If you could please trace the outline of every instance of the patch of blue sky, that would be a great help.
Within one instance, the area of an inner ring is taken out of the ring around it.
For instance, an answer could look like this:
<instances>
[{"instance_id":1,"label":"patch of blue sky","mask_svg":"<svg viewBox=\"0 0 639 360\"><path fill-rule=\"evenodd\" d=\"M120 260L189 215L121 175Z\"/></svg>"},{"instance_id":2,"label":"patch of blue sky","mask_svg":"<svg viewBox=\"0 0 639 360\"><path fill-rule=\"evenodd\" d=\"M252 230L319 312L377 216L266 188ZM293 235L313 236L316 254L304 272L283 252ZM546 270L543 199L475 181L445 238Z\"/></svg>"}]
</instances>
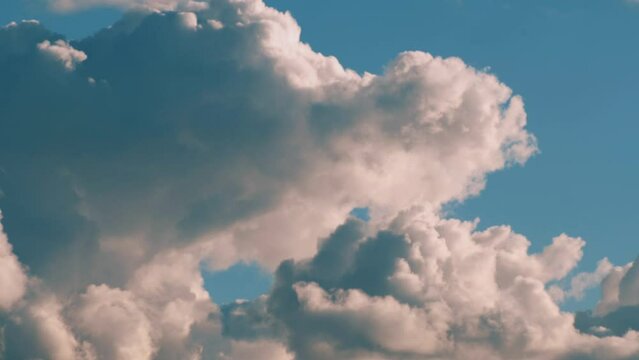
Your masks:
<instances>
[{"instance_id":1,"label":"patch of blue sky","mask_svg":"<svg viewBox=\"0 0 639 360\"><path fill-rule=\"evenodd\" d=\"M268 292L273 283L273 277L271 273L257 264L253 263L238 263L226 269L219 271L212 271L202 267L202 272L205 288L217 304L227 304L239 299L252 300Z\"/></svg>"},{"instance_id":2,"label":"patch of blue sky","mask_svg":"<svg viewBox=\"0 0 639 360\"><path fill-rule=\"evenodd\" d=\"M354 208L350 213L350 215L355 217L361 220L366 222L369 221L371 217L370 218L369 208L365 207L357 207L359 208Z\"/></svg>"}]
</instances>

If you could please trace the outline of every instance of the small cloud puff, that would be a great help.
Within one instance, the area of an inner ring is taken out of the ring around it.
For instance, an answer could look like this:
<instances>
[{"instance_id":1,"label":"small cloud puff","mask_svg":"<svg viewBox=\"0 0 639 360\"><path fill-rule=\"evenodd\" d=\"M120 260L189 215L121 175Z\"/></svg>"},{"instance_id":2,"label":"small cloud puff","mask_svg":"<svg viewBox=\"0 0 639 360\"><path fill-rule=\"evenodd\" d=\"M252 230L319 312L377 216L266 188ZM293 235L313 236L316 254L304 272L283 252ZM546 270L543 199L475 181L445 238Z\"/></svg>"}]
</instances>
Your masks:
<instances>
[{"instance_id":1,"label":"small cloud puff","mask_svg":"<svg viewBox=\"0 0 639 360\"><path fill-rule=\"evenodd\" d=\"M70 44L63 40L58 40L52 43L48 40L46 40L37 44L37 48L43 53L58 61L63 64L64 68L69 71L74 70L76 65L86 60L87 56L84 52L74 49Z\"/></svg>"}]
</instances>

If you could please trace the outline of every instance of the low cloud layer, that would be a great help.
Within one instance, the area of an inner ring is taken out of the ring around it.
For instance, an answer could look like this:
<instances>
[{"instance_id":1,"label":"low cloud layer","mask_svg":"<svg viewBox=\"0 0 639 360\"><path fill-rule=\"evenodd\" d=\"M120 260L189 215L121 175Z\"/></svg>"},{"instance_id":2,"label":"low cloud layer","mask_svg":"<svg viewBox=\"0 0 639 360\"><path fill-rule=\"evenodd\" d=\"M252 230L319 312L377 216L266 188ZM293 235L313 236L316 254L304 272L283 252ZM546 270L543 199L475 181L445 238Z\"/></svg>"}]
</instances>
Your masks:
<instances>
[{"instance_id":1,"label":"low cloud layer","mask_svg":"<svg viewBox=\"0 0 639 360\"><path fill-rule=\"evenodd\" d=\"M627 331L616 337L598 337L578 331L574 326L574 315L561 311L546 288L552 282L564 279L580 259L584 241L561 234L539 254L528 254L529 240L504 226L476 232L474 223L440 218L430 210L417 208L402 213L385 229L370 235L367 225L352 218L325 240L314 258L299 262L284 262L277 271L276 284L270 296L251 303L237 303L226 308L226 333L232 337L247 339L278 334L301 359L466 359L470 358L485 359L630 359L639 356L639 332ZM253 330L265 326L271 329L257 333Z\"/></svg>"},{"instance_id":2,"label":"low cloud layer","mask_svg":"<svg viewBox=\"0 0 639 360\"><path fill-rule=\"evenodd\" d=\"M127 14L117 23L86 39L70 42L33 21L9 24L0 30L0 202L5 229L0 238L0 288L0 320L5 358L98 359L253 359L258 353L269 359L402 358L465 358L474 353L486 359L529 358L630 358L637 355L637 332L631 331L605 336L575 329L573 314L561 312L555 303L604 279L604 296L596 317L632 304L634 280L614 281L615 273L634 278L634 267L618 268L609 263L594 275L581 274L569 290L557 287L582 257L583 240L560 234L542 254L527 254L528 240L503 226L477 233L474 224L440 217L441 205L479 194L487 174L517 163L522 164L537 151L534 137L527 132L523 101L493 75L473 69L457 58L439 58L423 52L405 52L387 65L383 74L359 74L341 66L336 58L320 54L299 40L301 30L290 14L278 12L258 0L214 0L210 2L107 2L111 5L151 10ZM204 288L199 266L225 267L240 261L255 261L278 272L273 291L257 300L219 307ZM347 218L355 207L368 207L372 219L367 223ZM53 4L63 11L94 4L65 0Z\"/></svg>"}]
</instances>

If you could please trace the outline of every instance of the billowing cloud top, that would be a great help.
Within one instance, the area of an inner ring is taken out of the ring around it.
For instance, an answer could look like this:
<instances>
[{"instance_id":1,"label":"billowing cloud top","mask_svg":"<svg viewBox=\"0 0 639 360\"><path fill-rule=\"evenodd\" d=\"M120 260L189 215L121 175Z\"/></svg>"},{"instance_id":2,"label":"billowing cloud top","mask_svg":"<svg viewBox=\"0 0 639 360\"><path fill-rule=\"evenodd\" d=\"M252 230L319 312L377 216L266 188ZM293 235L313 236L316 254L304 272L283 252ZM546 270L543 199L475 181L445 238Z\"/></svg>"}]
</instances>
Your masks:
<instances>
[{"instance_id":1,"label":"billowing cloud top","mask_svg":"<svg viewBox=\"0 0 639 360\"><path fill-rule=\"evenodd\" d=\"M383 74L359 74L342 66L336 58L317 53L300 41L300 28L290 14L278 12L258 0L217 0L209 2L107 2L154 10L128 14L116 24L86 39L69 42L32 21L0 28L0 201L9 240L0 237L0 289L0 305L4 353L10 358L95 359L254 359L257 353L270 359L401 358L467 358L471 352L489 358L629 357L638 354L635 331L601 338L573 327L573 315L560 312L556 300L577 294L596 280L614 274L612 264L595 274L583 274L568 291L552 285L565 277L581 257L582 240L561 235L542 254L528 255L526 239L503 226L476 233L473 224L440 218L440 205L478 194L488 173L525 161L537 151L534 137L525 130L526 116L522 100L491 74L474 70L457 57L444 59L420 52L405 52L387 65ZM275 288L261 299L218 309L203 287L200 263L220 268L244 259L278 270ZM373 219L366 224L347 218L353 207L369 207ZM612 297L603 299L601 315L628 302ZM65 0L54 3L63 10L92 4Z\"/></svg>"}]
</instances>

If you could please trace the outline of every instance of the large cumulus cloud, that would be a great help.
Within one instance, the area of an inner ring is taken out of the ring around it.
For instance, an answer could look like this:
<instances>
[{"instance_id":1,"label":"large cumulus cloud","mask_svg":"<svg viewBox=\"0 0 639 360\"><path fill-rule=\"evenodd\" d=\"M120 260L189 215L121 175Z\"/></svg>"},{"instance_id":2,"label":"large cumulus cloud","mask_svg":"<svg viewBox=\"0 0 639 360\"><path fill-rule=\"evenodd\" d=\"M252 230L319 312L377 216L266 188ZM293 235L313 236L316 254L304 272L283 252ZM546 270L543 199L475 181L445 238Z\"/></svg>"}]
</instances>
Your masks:
<instances>
[{"instance_id":1,"label":"large cumulus cloud","mask_svg":"<svg viewBox=\"0 0 639 360\"><path fill-rule=\"evenodd\" d=\"M478 193L488 172L503 168L508 162L524 162L535 150L534 140L524 129L526 119L521 99L492 75L480 73L454 58L444 59L417 52L401 54L380 77L344 69L335 58L323 56L299 41L300 30L290 15L272 10L259 1L219 2L199 13L171 13L133 14L90 38L71 44L33 22L11 25L2 30L2 89L0 156L4 196L0 201L19 256L38 274L69 278L57 265L77 253L76 263L89 262L96 271L74 281L81 287L88 281L112 281L166 247L201 245L218 267L240 260L258 260L274 268L282 259L312 256L318 236L326 236L355 206L369 206L378 222L415 203L426 202L436 205Z\"/></svg>"},{"instance_id":2,"label":"large cumulus cloud","mask_svg":"<svg viewBox=\"0 0 639 360\"><path fill-rule=\"evenodd\" d=\"M10 243L0 236L0 286L10 290L0 294L1 348L9 358L96 359L248 359L260 354L273 359L466 357L472 353L488 358L584 356L621 358L636 354L636 332L603 338L576 331L571 314L561 312L554 302L571 291L545 288L566 277L580 258L584 241L561 234L542 254L527 254L528 240L503 226L477 233L473 223L442 219L438 211L443 204L478 194L487 174L527 160L536 150L535 138L527 131L523 101L493 75L475 70L456 58L439 58L423 52L402 52L380 75L360 74L341 66L336 58L319 54L300 41L300 28L290 14L271 9L259 0L88 2L54 1L61 10L100 4L148 9L125 15L119 22L86 39L70 42L33 21L9 24L0 30L0 202ZM276 287L266 296L220 309L202 285L201 263L220 268L245 259L278 269ZM340 226L354 207L369 207L372 220L366 224L351 219ZM576 283L592 283L585 274Z\"/></svg>"},{"instance_id":3,"label":"large cumulus cloud","mask_svg":"<svg viewBox=\"0 0 639 360\"><path fill-rule=\"evenodd\" d=\"M268 299L230 305L224 312L228 318L226 328L227 335L241 339L255 339L280 334L301 359L369 358L392 359L471 359L560 359L567 358L630 359L639 355L639 333L632 331L600 338L580 332L574 326L574 315L561 311L546 288L553 281L564 279L580 258L584 241L561 234L539 254L528 254L529 241L505 226L476 231L474 223L441 218L428 209L413 209L400 214L387 229L371 234L364 223L352 218L327 238L314 258L299 262L285 262L279 267L275 286ZM252 330L267 325L273 330L257 333Z\"/></svg>"}]
</instances>

